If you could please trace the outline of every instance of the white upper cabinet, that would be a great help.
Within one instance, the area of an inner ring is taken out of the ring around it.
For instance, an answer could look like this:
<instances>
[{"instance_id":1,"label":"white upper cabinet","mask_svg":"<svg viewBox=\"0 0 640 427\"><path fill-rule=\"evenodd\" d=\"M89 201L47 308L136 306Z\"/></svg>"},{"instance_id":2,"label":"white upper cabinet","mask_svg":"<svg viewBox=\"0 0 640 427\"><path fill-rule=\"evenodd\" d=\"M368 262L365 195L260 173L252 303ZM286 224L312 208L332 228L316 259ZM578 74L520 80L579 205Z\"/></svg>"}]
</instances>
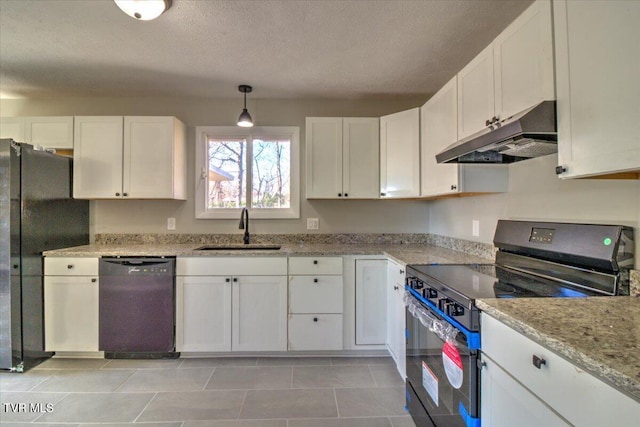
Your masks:
<instances>
[{"instance_id":1,"label":"white upper cabinet","mask_svg":"<svg viewBox=\"0 0 640 427\"><path fill-rule=\"evenodd\" d=\"M435 158L436 154L457 141L457 77L454 77L431 98L421 109L421 148L421 197L434 197L464 193L491 192L504 192L508 190L508 167L504 165L474 165L452 164L438 164Z\"/></svg>"},{"instance_id":2,"label":"white upper cabinet","mask_svg":"<svg viewBox=\"0 0 640 427\"><path fill-rule=\"evenodd\" d=\"M458 74L458 138L463 139L476 133L489 131L486 122L494 116L494 82L493 45L489 45L465 67Z\"/></svg>"},{"instance_id":3,"label":"white upper cabinet","mask_svg":"<svg viewBox=\"0 0 640 427\"><path fill-rule=\"evenodd\" d=\"M365 199L378 198L379 180L379 122L379 118L343 118L343 196L350 199L354 198Z\"/></svg>"},{"instance_id":4,"label":"white upper cabinet","mask_svg":"<svg viewBox=\"0 0 640 427\"><path fill-rule=\"evenodd\" d=\"M380 197L387 198L416 197L420 195L420 108L415 108L381 117L380 122Z\"/></svg>"},{"instance_id":5,"label":"white upper cabinet","mask_svg":"<svg viewBox=\"0 0 640 427\"><path fill-rule=\"evenodd\" d=\"M640 74L640 1L554 1L554 12L558 130L558 165L561 178L583 177L633 171L640 171L640 121L637 116L640 109L640 85L638 81Z\"/></svg>"},{"instance_id":6,"label":"white upper cabinet","mask_svg":"<svg viewBox=\"0 0 640 427\"><path fill-rule=\"evenodd\" d=\"M0 138L11 138L18 142L23 142L48 148L65 149L74 149L73 138L73 126L74 120L72 116L44 116L42 117L4 117L0 119Z\"/></svg>"},{"instance_id":7,"label":"white upper cabinet","mask_svg":"<svg viewBox=\"0 0 640 427\"><path fill-rule=\"evenodd\" d=\"M534 3L512 23L486 48L464 68L458 73L458 139L461 140L489 132L496 123L506 121L512 116L545 100L555 100L553 70L553 47L551 25L551 8L549 0L539 0Z\"/></svg>"},{"instance_id":8,"label":"white upper cabinet","mask_svg":"<svg viewBox=\"0 0 640 427\"><path fill-rule=\"evenodd\" d=\"M306 198L352 199L361 198L377 198L379 181L379 118L372 118L306 117L307 176L306 189Z\"/></svg>"},{"instance_id":9,"label":"white upper cabinet","mask_svg":"<svg viewBox=\"0 0 640 427\"><path fill-rule=\"evenodd\" d=\"M493 45L494 65L495 115L502 121L543 101L555 99L553 59L553 45L551 7L549 0L537 0L494 40Z\"/></svg>"},{"instance_id":10,"label":"white upper cabinet","mask_svg":"<svg viewBox=\"0 0 640 427\"><path fill-rule=\"evenodd\" d=\"M184 124L174 117L124 117L77 116L75 120L74 132L75 136L74 163L74 197L90 199L112 198L165 199L186 199L186 169L185 132Z\"/></svg>"}]
</instances>

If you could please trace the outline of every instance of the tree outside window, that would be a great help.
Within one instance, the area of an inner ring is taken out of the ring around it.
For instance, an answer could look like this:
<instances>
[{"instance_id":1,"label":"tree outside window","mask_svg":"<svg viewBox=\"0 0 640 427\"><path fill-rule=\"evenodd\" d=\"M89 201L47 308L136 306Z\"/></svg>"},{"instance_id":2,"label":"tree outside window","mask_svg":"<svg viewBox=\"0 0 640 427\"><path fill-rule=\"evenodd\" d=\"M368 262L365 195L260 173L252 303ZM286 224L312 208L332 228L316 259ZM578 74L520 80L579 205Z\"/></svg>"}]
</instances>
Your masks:
<instances>
[{"instance_id":1,"label":"tree outside window","mask_svg":"<svg viewBox=\"0 0 640 427\"><path fill-rule=\"evenodd\" d=\"M246 207L250 208L255 217L283 218L299 217L298 182L298 128L255 128L244 135L237 128L221 127L199 128L197 132L201 139L201 145L204 152L204 165L198 187L203 187L205 203L197 203L197 217L233 217L230 212Z\"/></svg>"}]
</instances>

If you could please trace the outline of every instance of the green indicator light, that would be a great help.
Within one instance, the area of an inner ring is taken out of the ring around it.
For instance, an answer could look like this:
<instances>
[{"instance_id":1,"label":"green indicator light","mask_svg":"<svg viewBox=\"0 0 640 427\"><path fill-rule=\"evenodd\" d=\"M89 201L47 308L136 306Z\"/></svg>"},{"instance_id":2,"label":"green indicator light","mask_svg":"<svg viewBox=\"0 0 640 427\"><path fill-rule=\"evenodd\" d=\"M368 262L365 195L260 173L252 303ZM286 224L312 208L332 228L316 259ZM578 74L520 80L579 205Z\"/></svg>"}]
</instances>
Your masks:
<instances>
[{"instance_id":1,"label":"green indicator light","mask_svg":"<svg viewBox=\"0 0 640 427\"><path fill-rule=\"evenodd\" d=\"M611 238L605 238L603 242L605 244L603 245L609 246L612 242Z\"/></svg>"}]
</instances>

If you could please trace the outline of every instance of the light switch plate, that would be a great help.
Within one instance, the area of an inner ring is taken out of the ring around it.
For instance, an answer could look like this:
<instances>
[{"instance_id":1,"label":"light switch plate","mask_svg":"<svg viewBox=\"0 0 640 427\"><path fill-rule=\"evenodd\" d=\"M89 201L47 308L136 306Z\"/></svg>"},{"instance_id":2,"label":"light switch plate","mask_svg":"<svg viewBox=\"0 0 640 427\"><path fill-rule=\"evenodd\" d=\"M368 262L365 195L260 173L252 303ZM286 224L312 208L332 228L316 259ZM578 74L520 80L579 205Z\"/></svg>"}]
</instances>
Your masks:
<instances>
[{"instance_id":1,"label":"light switch plate","mask_svg":"<svg viewBox=\"0 0 640 427\"><path fill-rule=\"evenodd\" d=\"M319 219L317 218L307 218L307 229L310 230L318 230L319 228Z\"/></svg>"},{"instance_id":2,"label":"light switch plate","mask_svg":"<svg viewBox=\"0 0 640 427\"><path fill-rule=\"evenodd\" d=\"M176 220L174 217L170 217L168 218L167 219L167 230L175 230L176 228Z\"/></svg>"},{"instance_id":3,"label":"light switch plate","mask_svg":"<svg viewBox=\"0 0 640 427\"><path fill-rule=\"evenodd\" d=\"M472 235L476 237L480 236L479 235L479 220L472 220Z\"/></svg>"}]
</instances>

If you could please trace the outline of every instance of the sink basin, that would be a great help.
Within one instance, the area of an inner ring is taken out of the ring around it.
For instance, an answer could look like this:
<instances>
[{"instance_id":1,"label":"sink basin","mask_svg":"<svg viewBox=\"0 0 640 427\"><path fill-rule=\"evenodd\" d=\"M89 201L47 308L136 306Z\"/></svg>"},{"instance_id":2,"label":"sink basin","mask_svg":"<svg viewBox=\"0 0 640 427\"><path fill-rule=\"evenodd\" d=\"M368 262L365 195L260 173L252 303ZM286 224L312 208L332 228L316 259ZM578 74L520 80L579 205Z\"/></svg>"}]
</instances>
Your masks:
<instances>
[{"instance_id":1,"label":"sink basin","mask_svg":"<svg viewBox=\"0 0 640 427\"><path fill-rule=\"evenodd\" d=\"M199 251L253 251L257 250L272 251L280 250L282 246L278 245L253 245L249 244L247 245L206 245L193 249Z\"/></svg>"}]
</instances>

